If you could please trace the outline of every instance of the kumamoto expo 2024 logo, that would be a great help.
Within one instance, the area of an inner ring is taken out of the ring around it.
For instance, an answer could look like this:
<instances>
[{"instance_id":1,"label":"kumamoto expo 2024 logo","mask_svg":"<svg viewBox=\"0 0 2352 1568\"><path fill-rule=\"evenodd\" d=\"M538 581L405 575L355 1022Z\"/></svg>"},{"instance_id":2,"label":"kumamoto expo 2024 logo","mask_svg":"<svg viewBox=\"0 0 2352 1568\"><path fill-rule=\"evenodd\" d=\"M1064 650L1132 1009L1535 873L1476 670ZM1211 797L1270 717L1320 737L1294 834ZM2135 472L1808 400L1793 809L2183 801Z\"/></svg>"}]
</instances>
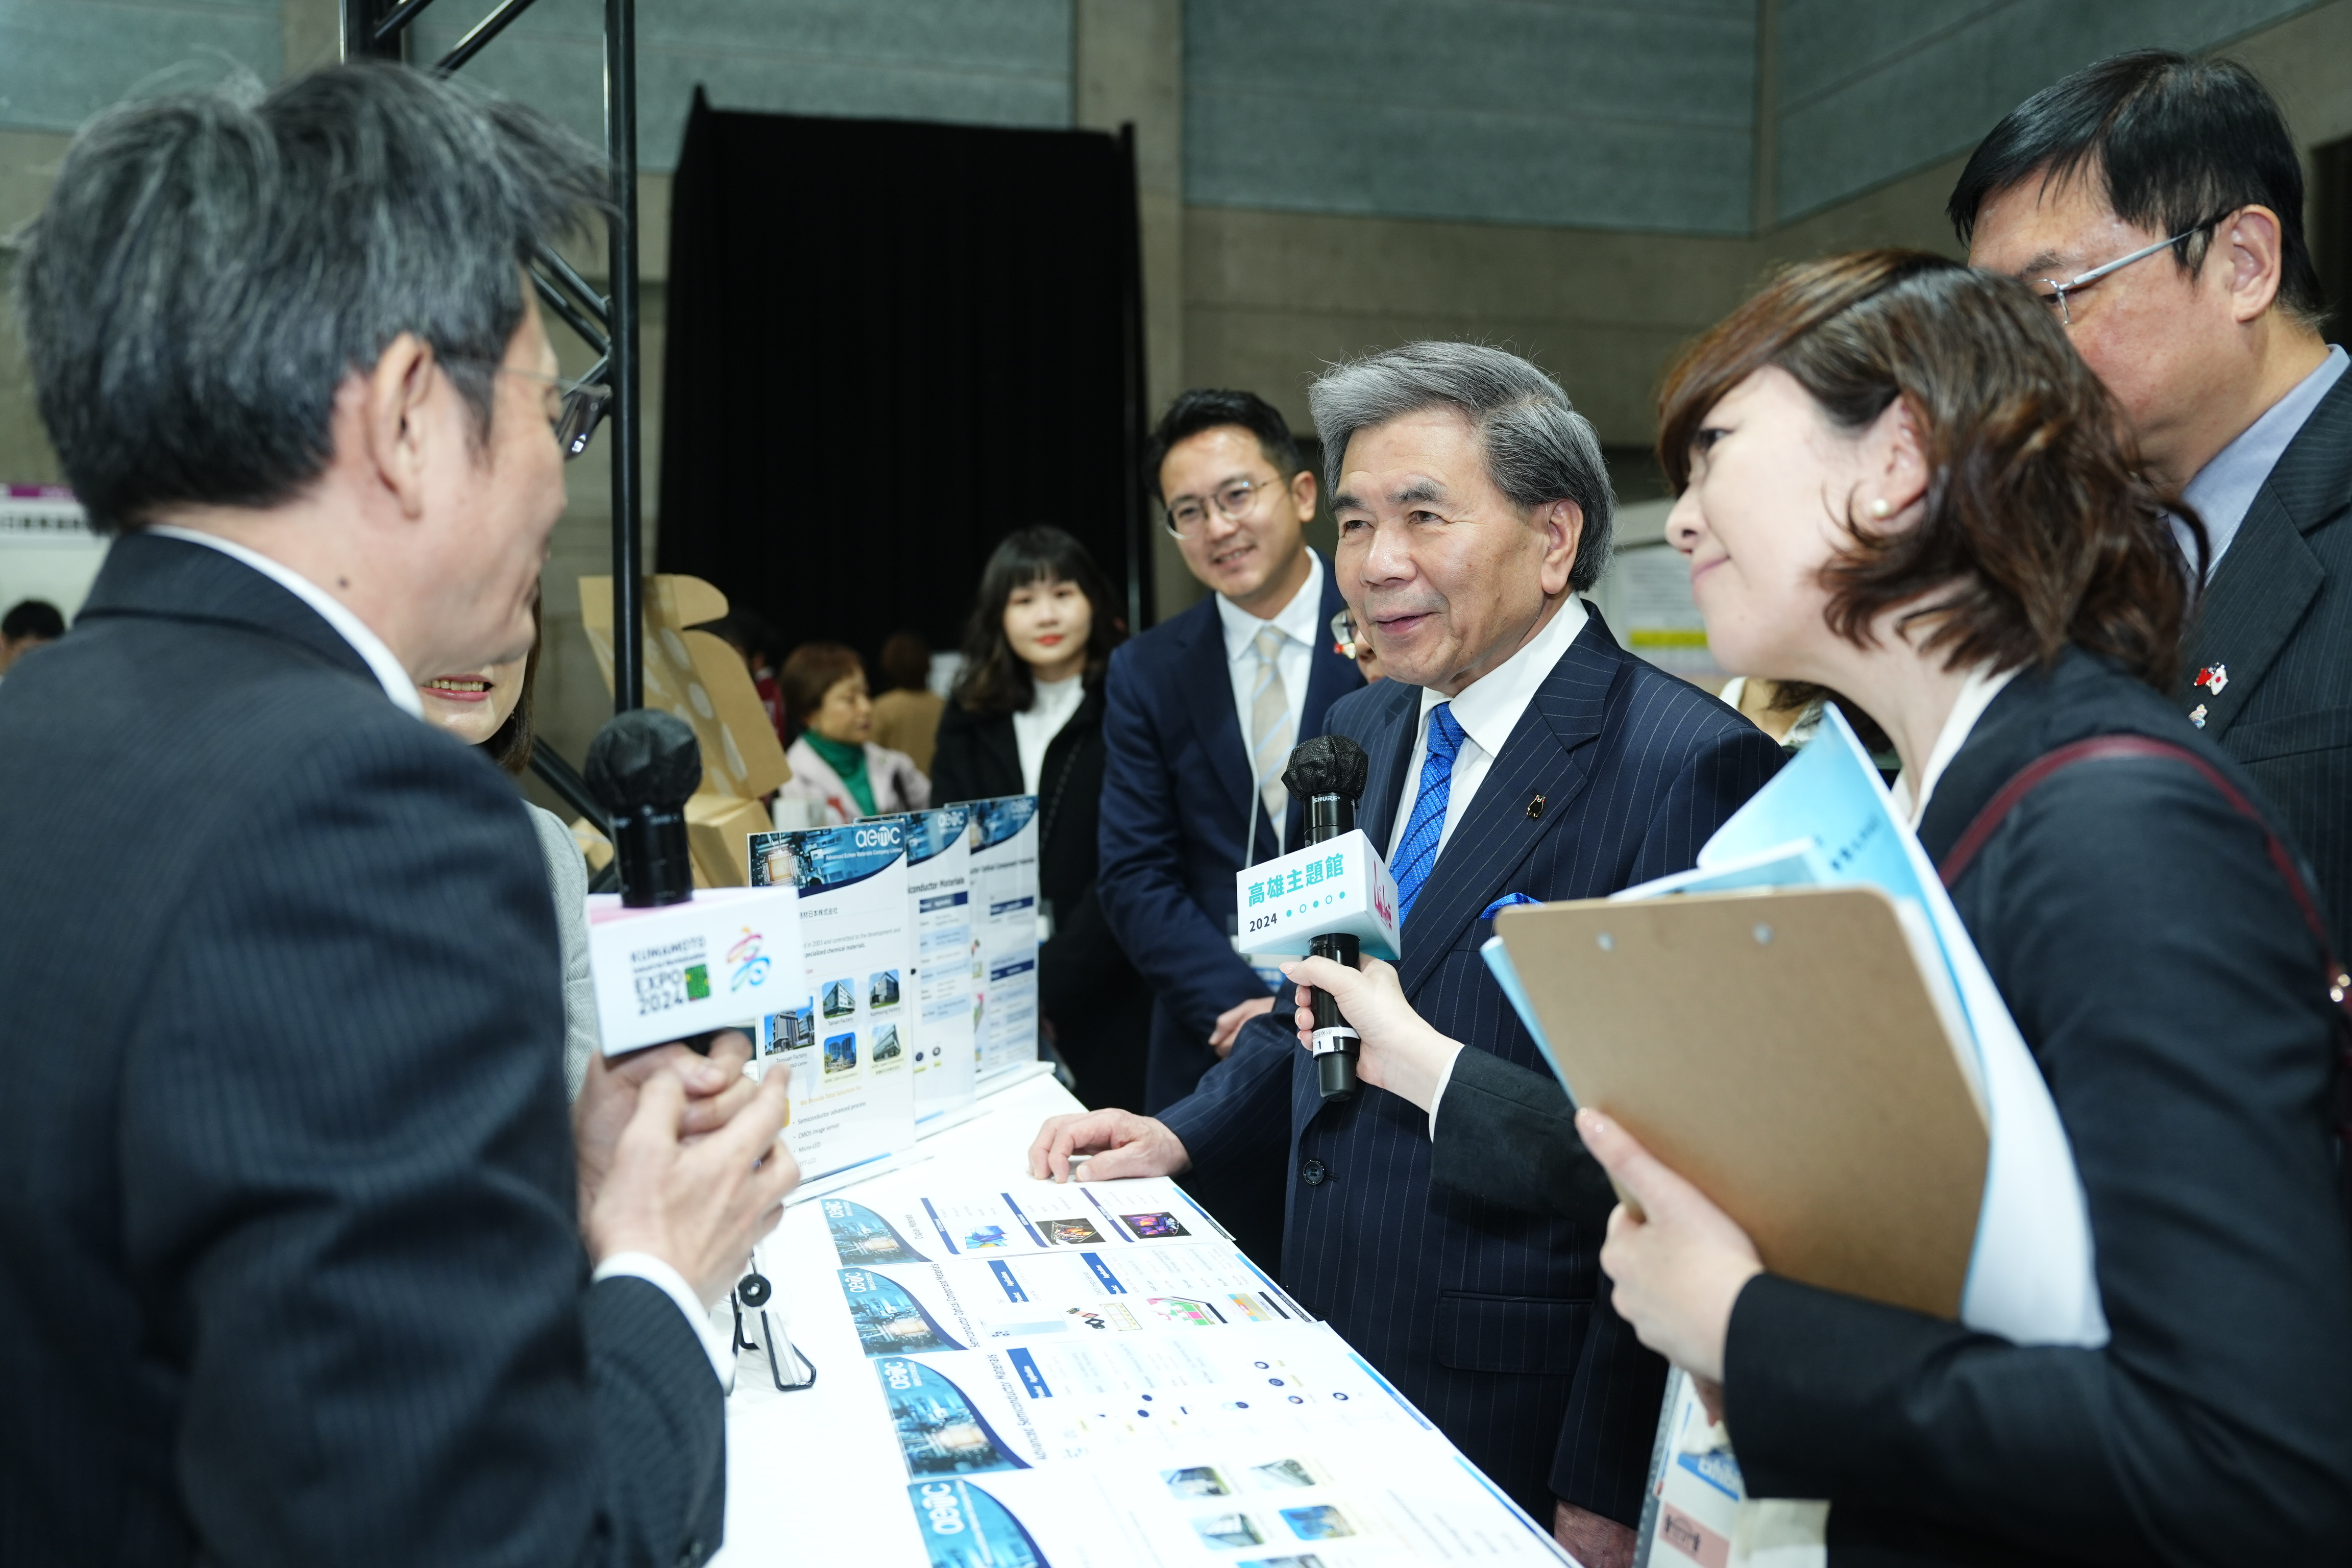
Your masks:
<instances>
[{"instance_id":1,"label":"kumamoto expo 2024 logo","mask_svg":"<svg viewBox=\"0 0 2352 1568\"><path fill-rule=\"evenodd\" d=\"M772 961L761 952L762 935L746 926L741 938L726 952L725 962L732 967L729 988L730 992L763 985Z\"/></svg>"}]
</instances>

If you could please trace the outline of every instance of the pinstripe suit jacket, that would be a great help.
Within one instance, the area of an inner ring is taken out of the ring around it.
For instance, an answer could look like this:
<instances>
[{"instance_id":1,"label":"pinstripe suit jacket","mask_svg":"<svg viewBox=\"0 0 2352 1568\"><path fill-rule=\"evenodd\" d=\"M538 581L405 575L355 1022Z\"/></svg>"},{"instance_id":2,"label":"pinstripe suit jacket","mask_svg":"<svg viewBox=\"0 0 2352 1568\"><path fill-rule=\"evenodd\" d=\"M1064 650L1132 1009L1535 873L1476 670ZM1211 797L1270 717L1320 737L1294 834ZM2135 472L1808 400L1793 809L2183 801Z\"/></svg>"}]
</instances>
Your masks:
<instances>
[{"instance_id":1,"label":"pinstripe suit jacket","mask_svg":"<svg viewBox=\"0 0 2352 1568\"><path fill-rule=\"evenodd\" d=\"M565 1106L561 962L543 862L512 788L478 755L393 707L357 654L307 606L260 574L205 547L136 534L115 543L75 630L15 668L0 697L0 1563L409 1564L698 1563L719 1544L724 1483L722 1396L695 1331L657 1288L633 1279L586 1285Z\"/></svg>"},{"instance_id":2,"label":"pinstripe suit jacket","mask_svg":"<svg viewBox=\"0 0 2352 1568\"><path fill-rule=\"evenodd\" d=\"M2346 375L2322 399L2274 467L2215 571L2185 644L2179 699L2182 709L2202 718L2204 731L2259 784L2311 863L2341 951L2352 936L2352 375ZM2217 667L2227 672L2220 692L2191 684L2200 670Z\"/></svg>"},{"instance_id":3,"label":"pinstripe suit jacket","mask_svg":"<svg viewBox=\"0 0 2352 1568\"><path fill-rule=\"evenodd\" d=\"M1427 1118L1408 1101L1370 1088L1348 1105L1324 1105L1310 1058L1295 1043L1286 989L1272 1018L1255 1021L1195 1094L1161 1113L1202 1168L1286 1143L1289 1154L1282 1280L1299 1300L1329 1321L1538 1520L1549 1520L1554 1495L1631 1524L1637 1517L1664 1370L1608 1308L1597 1261L1608 1204L1570 1218L1534 1216L1432 1184ZM1454 829L1415 902L1402 935L1402 984L1421 1015L1447 1036L1532 1069L1541 1059L1476 953L1493 929L1482 911L1510 891L1548 900L1597 896L1693 865L1698 847L1781 765L1780 746L1716 700L1622 651L1596 611L1540 687ZM1325 730L1355 737L1372 762L1359 824L1385 846L1406 792L1420 689L1391 680L1335 703Z\"/></svg>"}]
</instances>

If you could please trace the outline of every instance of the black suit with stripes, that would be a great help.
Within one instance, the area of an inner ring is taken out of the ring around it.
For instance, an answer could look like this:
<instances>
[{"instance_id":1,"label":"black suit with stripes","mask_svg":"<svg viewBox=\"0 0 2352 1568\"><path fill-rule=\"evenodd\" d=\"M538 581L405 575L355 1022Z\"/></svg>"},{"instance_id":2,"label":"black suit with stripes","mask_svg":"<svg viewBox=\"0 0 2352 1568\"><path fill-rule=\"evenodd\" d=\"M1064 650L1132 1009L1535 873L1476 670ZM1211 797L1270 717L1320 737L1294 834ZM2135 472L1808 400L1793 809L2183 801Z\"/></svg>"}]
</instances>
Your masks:
<instances>
[{"instance_id":1,"label":"black suit with stripes","mask_svg":"<svg viewBox=\"0 0 2352 1568\"><path fill-rule=\"evenodd\" d=\"M2339 950L2352 946L2352 374L2347 374L2319 403L2263 482L2203 594L2184 647L2179 701L2224 752L2239 763L2277 807L2284 826L2312 864ZM2206 670L2219 671L2221 690L2193 683Z\"/></svg>"},{"instance_id":2,"label":"black suit with stripes","mask_svg":"<svg viewBox=\"0 0 2352 1568\"><path fill-rule=\"evenodd\" d=\"M695 1330L658 1288L632 1278L590 1285L575 1224L557 936L543 861L511 786L484 758L392 705L361 658L309 606L259 573L202 545L136 534L116 542L73 632L15 667L0 698L0 1563L246 1564L698 1564L719 1546L725 1482L723 1396Z\"/></svg>"},{"instance_id":3,"label":"black suit with stripes","mask_svg":"<svg viewBox=\"0 0 2352 1568\"><path fill-rule=\"evenodd\" d=\"M1608 1203L1570 1218L1540 1217L1432 1185L1427 1117L1407 1100L1368 1088L1350 1104L1325 1106L1310 1059L1295 1043L1286 988L1272 1017L1255 1021L1196 1093L1160 1114L1204 1170L1287 1144L1287 1202L1281 1279L1303 1304L1326 1318L1534 1517L1549 1522L1553 1496L1630 1524L1636 1520L1665 1370L1609 1309L1598 1262ZM1507 892L1549 900L1598 896L1692 866L1699 846L1781 765L1779 745L1713 698L1623 652L1595 612L1542 684L1459 820L1416 900L1402 935L1402 985L1420 1014L1447 1036L1524 1067L1540 1068L1535 1046L1486 972L1477 950L1493 930L1482 911ZM1421 689L1390 680L1335 703L1324 730L1357 739L1372 763L1358 822L1383 850L1408 794Z\"/></svg>"}]
</instances>

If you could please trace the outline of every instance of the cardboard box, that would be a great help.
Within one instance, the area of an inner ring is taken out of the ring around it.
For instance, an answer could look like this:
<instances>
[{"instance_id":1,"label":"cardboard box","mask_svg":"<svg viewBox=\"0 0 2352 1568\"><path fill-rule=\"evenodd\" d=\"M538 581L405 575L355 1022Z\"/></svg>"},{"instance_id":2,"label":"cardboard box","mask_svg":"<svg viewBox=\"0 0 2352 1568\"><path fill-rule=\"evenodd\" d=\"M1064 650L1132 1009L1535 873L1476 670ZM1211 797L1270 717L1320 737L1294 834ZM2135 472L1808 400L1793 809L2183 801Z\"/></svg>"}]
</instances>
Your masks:
<instances>
[{"instance_id":1,"label":"cardboard box","mask_svg":"<svg viewBox=\"0 0 2352 1568\"><path fill-rule=\"evenodd\" d=\"M747 835L772 826L761 801L792 776L784 752L740 656L722 638L687 627L724 616L728 601L716 588L696 577L665 574L647 578L643 600L644 691L646 705L671 712L693 728L700 748L704 779L686 809L697 887L741 887L749 884ZM580 578L583 626L609 692L614 689L612 578L603 575Z\"/></svg>"}]
</instances>

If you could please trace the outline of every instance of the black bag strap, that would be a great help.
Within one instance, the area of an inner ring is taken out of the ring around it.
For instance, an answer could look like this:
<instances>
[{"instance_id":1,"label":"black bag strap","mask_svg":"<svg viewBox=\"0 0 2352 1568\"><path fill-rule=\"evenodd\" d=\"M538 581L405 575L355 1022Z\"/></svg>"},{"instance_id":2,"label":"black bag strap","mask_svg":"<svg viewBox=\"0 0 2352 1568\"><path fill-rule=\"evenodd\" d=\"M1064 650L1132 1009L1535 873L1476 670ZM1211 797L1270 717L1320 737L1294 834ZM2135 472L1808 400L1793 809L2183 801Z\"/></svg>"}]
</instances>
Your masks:
<instances>
[{"instance_id":1,"label":"black bag strap","mask_svg":"<svg viewBox=\"0 0 2352 1568\"><path fill-rule=\"evenodd\" d=\"M2218 768L2189 749L2171 742L2138 735L2107 735L2075 742L2043 754L2011 778L1975 816L1937 868L1947 889L1958 881L2009 814L2026 795L2058 771L2080 763L2103 760L2157 759L2183 763L2202 776L2238 814L2255 824L2264 835L2268 855L2316 942L2325 967L2324 982L2336 1010L2339 1042L2337 1135L2341 1143L2352 1146L2352 977L2335 953L2326 924L2289 849L2262 813ZM2352 1161L2344 1163L2347 1187L2352 1187Z\"/></svg>"}]
</instances>

